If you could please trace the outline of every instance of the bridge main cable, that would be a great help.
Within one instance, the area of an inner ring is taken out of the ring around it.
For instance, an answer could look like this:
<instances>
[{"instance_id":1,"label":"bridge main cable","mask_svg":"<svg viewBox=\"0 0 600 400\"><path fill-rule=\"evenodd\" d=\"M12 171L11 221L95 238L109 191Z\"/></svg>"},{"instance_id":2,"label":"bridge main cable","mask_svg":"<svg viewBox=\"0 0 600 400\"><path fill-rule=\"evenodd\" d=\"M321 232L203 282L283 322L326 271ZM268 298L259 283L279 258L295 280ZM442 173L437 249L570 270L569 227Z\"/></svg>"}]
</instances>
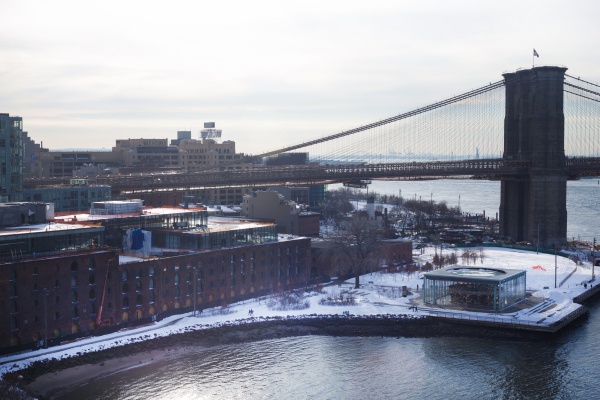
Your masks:
<instances>
[{"instance_id":1,"label":"bridge main cable","mask_svg":"<svg viewBox=\"0 0 600 400\"><path fill-rule=\"evenodd\" d=\"M388 118L352 129L299 144L260 154L251 156L247 158L254 159L267 157L303 148L336 139L354 134L401 120L458 102L504 86L505 82L503 79L480 88L443 100L439 102Z\"/></svg>"}]
</instances>

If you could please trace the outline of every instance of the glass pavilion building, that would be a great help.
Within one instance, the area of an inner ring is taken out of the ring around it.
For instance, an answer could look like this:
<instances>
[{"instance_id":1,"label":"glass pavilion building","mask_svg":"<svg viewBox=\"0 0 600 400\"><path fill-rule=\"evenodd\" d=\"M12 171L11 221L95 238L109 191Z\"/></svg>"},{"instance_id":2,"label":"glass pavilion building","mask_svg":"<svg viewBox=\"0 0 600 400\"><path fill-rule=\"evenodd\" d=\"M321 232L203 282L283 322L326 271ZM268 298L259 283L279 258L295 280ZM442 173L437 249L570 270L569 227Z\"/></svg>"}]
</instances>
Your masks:
<instances>
[{"instance_id":1,"label":"glass pavilion building","mask_svg":"<svg viewBox=\"0 0 600 400\"><path fill-rule=\"evenodd\" d=\"M424 274L423 296L424 304L444 306L482 311L497 312L502 311L526 299L526 271L522 270L488 268L470 267L450 267L445 269L431 272Z\"/></svg>"}]
</instances>

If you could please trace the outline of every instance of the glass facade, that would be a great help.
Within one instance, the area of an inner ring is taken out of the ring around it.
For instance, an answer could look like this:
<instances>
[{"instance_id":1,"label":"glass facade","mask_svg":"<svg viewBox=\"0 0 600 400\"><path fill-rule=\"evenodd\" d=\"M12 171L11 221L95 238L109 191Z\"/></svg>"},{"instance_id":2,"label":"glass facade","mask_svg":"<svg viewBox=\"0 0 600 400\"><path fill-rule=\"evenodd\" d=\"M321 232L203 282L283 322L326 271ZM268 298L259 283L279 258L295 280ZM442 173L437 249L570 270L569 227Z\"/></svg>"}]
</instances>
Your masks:
<instances>
[{"instance_id":1,"label":"glass facade","mask_svg":"<svg viewBox=\"0 0 600 400\"><path fill-rule=\"evenodd\" d=\"M198 211L174 212L163 214L145 214L134 216L124 216L112 219L101 219L102 225L106 227L105 241L107 245L115 247L122 247L122 242L123 232L129 229L138 229L152 231L153 239L153 246L165 247L154 239L165 235L159 230L164 229L175 230L180 228L182 233L191 228L198 229L206 227L208 216L207 212L203 210Z\"/></svg>"},{"instance_id":2,"label":"glass facade","mask_svg":"<svg viewBox=\"0 0 600 400\"><path fill-rule=\"evenodd\" d=\"M23 151L22 128L22 117L11 117L5 113L0 113L0 202L18 201L22 190L23 174Z\"/></svg>"},{"instance_id":3,"label":"glass facade","mask_svg":"<svg viewBox=\"0 0 600 400\"><path fill-rule=\"evenodd\" d=\"M183 249L202 250L217 249L225 247L234 247L255 244L267 243L277 241L277 229L276 225L267 225L259 227L234 229L212 232L208 230L188 231L159 230L152 233L152 238L153 246L175 249Z\"/></svg>"},{"instance_id":4,"label":"glass facade","mask_svg":"<svg viewBox=\"0 0 600 400\"><path fill-rule=\"evenodd\" d=\"M67 187L53 187L33 189L28 189L23 192L23 201L53 203L55 212L83 211L89 210L93 202L104 201L110 201L111 197L111 187L107 185L99 185L97 186Z\"/></svg>"},{"instance_id":5,"label":"glass facade","mask_svg":"<svg viewBox=\"0 0 600 400\"><path fill-rule=\"evenodd\" d=\"M38 231L33 230L28 233L19 233L4 235L0 238L0 259L7 260L21 259L24 255L28 256L38 254L49 254L56 253L75 252L103 246L104 228L100 227L86 227L82 228L65 229L57 228ZM52 225L54 228L58 225Z\"/></svg>"},{"instance_id":6,"label":"glass facade","mask_svg":"<svg viewBox=\"0 0 600 400\"><path fill-rule=\"evenodd\" d=\"M450 268L425 274L424 278L423 297L425 304L486 311L502 311L526 299L526 272L517 270L501 270L481 268L464 268Z\"/></svg>"}]
</instances>

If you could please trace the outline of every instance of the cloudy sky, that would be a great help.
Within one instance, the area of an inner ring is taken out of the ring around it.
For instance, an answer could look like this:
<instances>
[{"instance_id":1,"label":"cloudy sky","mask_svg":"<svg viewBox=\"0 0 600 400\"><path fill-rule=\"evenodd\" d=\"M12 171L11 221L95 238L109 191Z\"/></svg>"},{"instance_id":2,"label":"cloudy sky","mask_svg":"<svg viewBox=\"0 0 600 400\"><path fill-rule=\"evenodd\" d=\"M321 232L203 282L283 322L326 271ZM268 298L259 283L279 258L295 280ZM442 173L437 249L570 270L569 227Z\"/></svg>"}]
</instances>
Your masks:
<instances>
[{"instance_id":1,"label":"cloudy sky","mask_svg":"<svg viewBox=\"0 0 600 400\"><path fill-rule=\"evenodd\" d=\"M539 54L535 65L567 65L569 73L600 84L599 19L600 4L597 0L417 1L262 1L169 1L107 0L92 2L77 0L0 0L0 111L23 117L25 129L35 141L49 148L111 148L117 138L176 138L176 130L192 130L195 138L204 121L215 121L226 139L237 141L237 151L255 154L337 132L405 112L502 79L501 73L531 67L533 47Z\"/></svg>"}]
</instances>

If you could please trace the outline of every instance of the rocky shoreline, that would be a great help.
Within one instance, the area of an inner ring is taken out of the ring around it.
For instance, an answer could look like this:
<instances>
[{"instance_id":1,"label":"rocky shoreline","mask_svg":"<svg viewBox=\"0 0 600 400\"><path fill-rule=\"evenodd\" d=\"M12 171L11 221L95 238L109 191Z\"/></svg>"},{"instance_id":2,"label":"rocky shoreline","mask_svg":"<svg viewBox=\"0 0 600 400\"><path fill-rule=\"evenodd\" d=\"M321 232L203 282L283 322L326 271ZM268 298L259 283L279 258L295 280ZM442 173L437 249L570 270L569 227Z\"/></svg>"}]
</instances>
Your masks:
<instances>
[{"instance_id":1,"label":"rocky shoreline","mask_svg":"<svg viewBox=\"0 0 600 400\"><path fill-rule=\"evenodd\" d=\"M324 316L315 318L282 318L218 326L209 329L193 330L178 334L150 339L104 350L60 359L52 358L42 361L36 361L27 368L9 375L4 379L17 384L38 399L52 398L62 391L78 386L98 377L116 373L121 370L152 362L153 360L174 357L183 349L191 347L207 347L288 337L312 335L365 337L394 337L398 338L421 337L467 337L510 340L536 340L551 337L551 334L503 328L459 324L425 316L384 316L359 317Z\"/></svg>"}]
</instances>

